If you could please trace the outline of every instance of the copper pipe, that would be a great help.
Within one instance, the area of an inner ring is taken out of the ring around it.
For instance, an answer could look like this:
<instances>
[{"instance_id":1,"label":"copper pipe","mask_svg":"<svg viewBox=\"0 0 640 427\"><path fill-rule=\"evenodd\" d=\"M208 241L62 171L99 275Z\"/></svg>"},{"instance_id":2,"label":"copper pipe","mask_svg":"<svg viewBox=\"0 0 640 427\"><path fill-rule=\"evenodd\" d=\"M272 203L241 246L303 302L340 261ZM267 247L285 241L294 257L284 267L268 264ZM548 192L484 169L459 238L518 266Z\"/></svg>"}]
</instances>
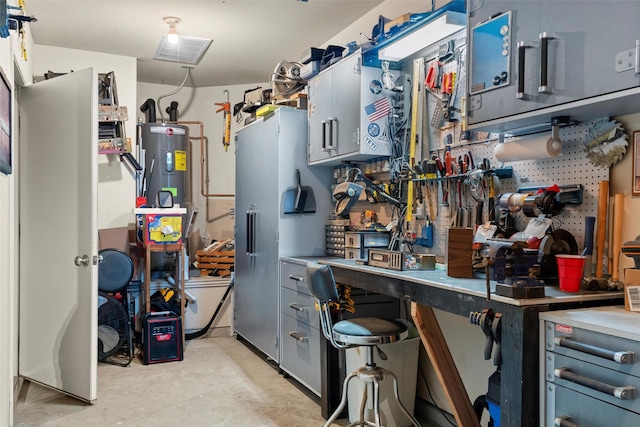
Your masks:
<instances>
[{"instance_id":1,"label":"copper pipe","mask_svg":"<svg viewBox=\"0 0 640 427\"><path fill-rule=\"evenodd\" d=\"M205 171L208 171L206 162L205 149L204 137L203 128L203 121L178 121L174 123L185 125L199 125L200 129L200 145L201 181L201 195L206 198L211 197L235 197L235 194L213 194L205 193L205 176L206 176Z\"/></svg>"}]
</instances>

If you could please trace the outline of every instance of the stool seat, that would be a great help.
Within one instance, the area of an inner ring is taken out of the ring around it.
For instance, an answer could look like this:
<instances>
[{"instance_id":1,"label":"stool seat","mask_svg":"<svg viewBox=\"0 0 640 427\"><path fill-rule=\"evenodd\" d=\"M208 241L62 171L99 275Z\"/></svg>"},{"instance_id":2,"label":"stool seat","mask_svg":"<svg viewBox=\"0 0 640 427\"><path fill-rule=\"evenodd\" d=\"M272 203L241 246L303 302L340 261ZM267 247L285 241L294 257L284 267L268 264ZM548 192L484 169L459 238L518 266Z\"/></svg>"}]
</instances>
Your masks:
<instances>
[{"instance_id":1,"label":"stool seat","mask_svg":"<svg viewBox=\"0 0 640 427\"><path fill-rule=\"evenodd\" d=\"M336 341L343 344L365 346L373 346L402 340L407 338L408 334L406 326L398 322L378 318L366 317L340 321L334 324L332 330Z\"/></svg>"}]
</instances>

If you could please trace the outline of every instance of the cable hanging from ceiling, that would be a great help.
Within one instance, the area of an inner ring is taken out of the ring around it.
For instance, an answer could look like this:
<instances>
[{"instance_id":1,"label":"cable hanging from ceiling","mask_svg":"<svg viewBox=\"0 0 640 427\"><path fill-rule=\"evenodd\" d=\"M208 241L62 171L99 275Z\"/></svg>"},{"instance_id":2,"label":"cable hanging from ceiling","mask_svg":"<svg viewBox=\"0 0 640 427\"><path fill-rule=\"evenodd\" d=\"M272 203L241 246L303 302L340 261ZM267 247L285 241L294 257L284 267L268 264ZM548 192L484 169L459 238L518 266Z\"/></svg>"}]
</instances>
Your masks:
<instances>
[{"instance_id":1,"label":"cable hanging from ceiling","mask_svg":"<svg viewBox=\"0 0 640 427\"><path fill-rule=\"evenodd\" d=\"M157 105L161 120L164 121L164 119L161 106L160 105L160 100L166 97L171 96L179 92L184 86L190 75L190 73L191 67L185 67L186 69L186 73L184 78L182 82L179 87L175 90L169 93L162 95L159 96L156 100L156 105Z\"/></svg>"}]
</instances>

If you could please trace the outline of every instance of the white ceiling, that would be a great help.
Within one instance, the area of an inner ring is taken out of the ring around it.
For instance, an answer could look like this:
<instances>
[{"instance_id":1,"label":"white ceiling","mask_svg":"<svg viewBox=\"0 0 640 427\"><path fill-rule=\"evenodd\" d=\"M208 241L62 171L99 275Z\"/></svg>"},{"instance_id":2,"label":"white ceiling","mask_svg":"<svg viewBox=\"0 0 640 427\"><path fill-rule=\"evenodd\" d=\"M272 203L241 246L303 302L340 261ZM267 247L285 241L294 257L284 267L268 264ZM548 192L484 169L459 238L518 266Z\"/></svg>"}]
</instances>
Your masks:
<instances>
[{"instance_id":1,"label":"white ceiling","mask_svg":"<svg viewBox=\"0 0 640 427\"><path fill-rule=\"evenodd\" d=\"M27 15L36 15L38 21L29 25L35 44L55 46L135 57L138 61L138 81L174 85L180 84L184 77L184 70L181 64L152 60L163 33L168 33L168 26L162 19L166 16L175 16L181 19L176 31L181 35L214 39L199 64L193 69L188 86L201 87L266 82L280 60L299 61L303 52L310 47L325 47L328 41L368 12L379 6L398 11L397 15L387 16L392 19L404 13L430 10L432 1L367 0L242 0L28 0L26 4ZM374 15L370 21L358 25L351 40L364 41L359 32L370 36L378 15Z\"/></svg>"}]
</instances>

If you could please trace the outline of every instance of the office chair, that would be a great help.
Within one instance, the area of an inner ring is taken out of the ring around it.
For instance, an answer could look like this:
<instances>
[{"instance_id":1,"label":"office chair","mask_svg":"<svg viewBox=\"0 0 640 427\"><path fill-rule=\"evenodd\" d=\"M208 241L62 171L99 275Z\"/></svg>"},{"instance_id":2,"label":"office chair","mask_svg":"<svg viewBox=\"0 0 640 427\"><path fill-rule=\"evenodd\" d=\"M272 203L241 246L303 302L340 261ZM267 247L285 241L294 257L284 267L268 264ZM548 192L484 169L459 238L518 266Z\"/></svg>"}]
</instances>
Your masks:
<instances>
[{"instance_id":1,"label":"office chair","mask_svg":"<svg viewBox=\"0 0 640 427\"><path fill-rule=\"evenodd\" d=\"M316 298L320 311L320 317L323 335L336 349L345 349L361 346L367 347L367 363L349 375L344 380L341 400L338 407L329 418L324 426L329 427L345 408L347 401L348 387L351 380L357 378L366 384L360 408L360 420L352 423L347 426L381 426L380 421L379 400L380 396L379 383L388 376L393 378L394 397L401 410L411 421L414 426L420 427L419 423L409 412L400 401L397 378L392 372L376 365L374 361L374 348L381 352L377 345L403 340L408 336L407 328L403 324L379 318L367 317L344 320L333 324L331 313L330 302L339 302L339 298L331 267L313 262L309 262L306 267L308 287L312 295ZM374 422L365 420L364 414L370 385L373 387L373 400Z\"/></svg>"}]
</instances>

